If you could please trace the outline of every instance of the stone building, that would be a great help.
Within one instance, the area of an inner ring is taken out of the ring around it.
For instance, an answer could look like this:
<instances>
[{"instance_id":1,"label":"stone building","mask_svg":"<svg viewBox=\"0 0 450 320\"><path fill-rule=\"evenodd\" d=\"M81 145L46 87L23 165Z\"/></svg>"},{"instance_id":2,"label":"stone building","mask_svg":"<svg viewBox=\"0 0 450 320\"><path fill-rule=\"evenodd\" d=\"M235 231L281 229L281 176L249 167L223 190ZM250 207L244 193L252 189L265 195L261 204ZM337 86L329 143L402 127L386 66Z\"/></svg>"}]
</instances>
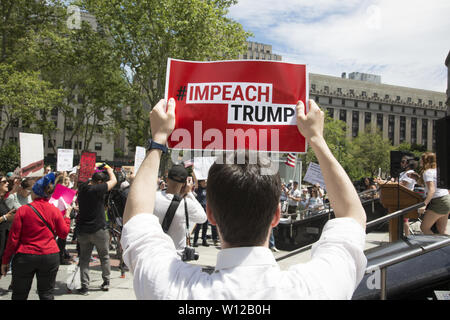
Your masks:
<instances>
[{"instance_id":1,"label":"stone building","mask_svg":"<svg viewBox=\"0 0 450 320\"><path fill-rule=\"evenodd\" d=\"M388 139L395 145L405 142L413 144L425 145L428 150L435 150L435 121L445 116L446 108L445 104L446 98L445 93L385 84L379 82L348 79L343 72L342 77L336 77L310 73L309 78L310 91L309 95L334 118L347 122L347 136L354 137L368 128L373 131L377 128L381 131L384 138Z\"/></svg>"}]
</instances>

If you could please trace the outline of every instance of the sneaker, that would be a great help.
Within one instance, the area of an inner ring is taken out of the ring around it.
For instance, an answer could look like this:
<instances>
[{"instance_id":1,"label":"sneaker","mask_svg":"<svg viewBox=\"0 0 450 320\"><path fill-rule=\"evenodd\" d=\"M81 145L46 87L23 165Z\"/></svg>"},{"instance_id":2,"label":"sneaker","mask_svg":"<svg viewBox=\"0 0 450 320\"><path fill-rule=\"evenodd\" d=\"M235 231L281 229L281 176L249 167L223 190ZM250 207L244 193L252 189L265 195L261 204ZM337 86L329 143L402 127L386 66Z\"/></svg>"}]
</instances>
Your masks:
<instances>
[{"instance_id":1,"label":"sneaker","mask_svg":"<svg viewBox=\"0 0 450 320\"><path fill-rule=\"evenodd\" d=\"M209 247L209 245L205 239L202 243L202 246Z\"/></svg>"},{"instance_id":2,"label":"sneaker","mask_svg":"<svg viewBox=\"0 0 450 320\"><path fill-rule=\"evenodd\" d=\"M279 250L274 246L275 247L269 248L274 252L279 252Z\"/></svg>"},{"instance_id":3,"label":"sneaker","mask_svg":"<svg viewBox=\"0 0 450 320\"><path fill-rule=\"evenodd\" d=\"M86 287L82 287L82 288L77 290L78 294L85 296L89 295L88 294L88 288Z\"/></svg>"},{"instance_id":4,"label":"sneaker","mask_svg":"<svg viewBox=\"0 0 450 320\"><path fill-rule=\"evenodd\" d=\"M216 240L215 242L214 240L214 246L220 246L220 242Z\"/></svg>"},{"instance_id":5,"label":"sneaker","mask_svg":"<svg viewBox=\"0 0 450 320\"><path fill-rule=\"evenodd\" d=\"M104 281L102 285L101 286L101 290L104 291L109 291L109 281Z\"/></svg>"}]
</instances>

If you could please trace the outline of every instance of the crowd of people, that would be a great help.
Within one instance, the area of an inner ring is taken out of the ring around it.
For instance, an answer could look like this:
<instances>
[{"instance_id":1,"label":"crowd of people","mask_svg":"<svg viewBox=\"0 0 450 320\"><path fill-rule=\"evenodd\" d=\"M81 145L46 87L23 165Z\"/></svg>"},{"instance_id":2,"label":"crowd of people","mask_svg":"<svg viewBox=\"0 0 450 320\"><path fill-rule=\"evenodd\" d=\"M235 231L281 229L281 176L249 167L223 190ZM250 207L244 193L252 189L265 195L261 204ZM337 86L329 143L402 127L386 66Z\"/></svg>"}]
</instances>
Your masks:
<instances>
[{"instance_id":1,"label":"crowd of people","mask_svg":"<svg viewBox=\"0 0 450 320\"><path fill-rule=\"evenodd\" d=\"M255 165L213 164L207 179L197 180L194 173L190 176L183 165L173 165L165 178L157 176L160 156L170 130L174 102L165 111L159 104L152 110L151 121L152 129L165 131L160 139L152 141L147 156L136 177L131 173L120 185L112 168L103 164L87 182L79 183L76 171L54 173L50 167L46 167L44 176L36 178L22 178L11 172L0 174L0 244L1 276L7 276L10 268L12 276L10 287L13 300L27 300L33 279L36 275L39 299L52 300L59 265L76 262L66 249L66 237L72 232L72 241L76 243L81 286L77 293L88 295L90 281L89 266L95 246L101 265L103 282L100 288L104 291L109 291L110 277L111 224L120 229L116 243L123 275L127 264L138 278L135 282L135 293L138 298L293 298L349 298L364 273L366 262L363 251L366 217L356 190L343 169L332 155L323 139L323 112L311 101L310 112L306 116L299 102L297 106L299 130L309 141L317 155L327 187L326 200L324 190L317 184L299 189L299 181L291 181L286 185L277 175L260 175L259 171L264 165L262 161ZM302 266L293 266L287 274L277 273L275 260L263 248L277 251L274 240L273 231L282 217L297 219L299 212L323 210L325 202L330 202L337 219L329 220L323 230L324 235L314 246L312 261ZM437 188L436 155L426 151L419 160L409 155L403 156L398 183L412 191L417 183L424 186L426 194L421 226L423 234L445 234L450 210L450 190ZM178 263L198 259L195 249L199 245L200 233L203 246L209 246L207 239L211 239L214 245L224 250L219 251L216 272L212 275L201 274ZM58 184L77 192L72 202L58 207L48 202ZM377 178L364 180L364 189L375 195L379 185L390 182ZM114 215L109 214L111 202L107 200L114 188L118 197L114 198ZM260 276L265 278L265 286L257 285ZM344 253L337 253L333 246L345 248ZM323 276L340 273L341 278ZM194 286L202 286L203 292L195 291ZM289 278L289 285L285 286L284 276ZM174 268L166 268L173 263Z\"/></svg>"}]
</instances>

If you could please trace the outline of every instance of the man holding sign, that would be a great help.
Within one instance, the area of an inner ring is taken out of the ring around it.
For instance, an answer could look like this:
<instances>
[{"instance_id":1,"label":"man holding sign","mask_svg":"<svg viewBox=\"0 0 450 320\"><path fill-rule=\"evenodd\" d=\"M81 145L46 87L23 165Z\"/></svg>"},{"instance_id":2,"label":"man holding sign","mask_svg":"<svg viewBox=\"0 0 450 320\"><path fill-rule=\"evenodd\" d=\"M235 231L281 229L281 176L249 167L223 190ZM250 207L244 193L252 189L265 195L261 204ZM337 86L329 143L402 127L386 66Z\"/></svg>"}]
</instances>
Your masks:
<instances>
[{"instance_id":1,"label":"man holding sign","mask_svg":"<svg viewBox=\"0 0 450 320\"><path fill-rule=\"evenodd\" d=\"M208 219L218 227L222 249L218 255L215 273L210 274L203 272L200 266L194 266L181 261L170 237L164 233L158 219L153 213L155 203L156 181L162 152L167 152L165 145L176 124L174 98L168 101L161 100L150 113L150 122L153 139L146 157L139 170L130 191L124 214L124 225L121 243L124 250L124 260L134 274L134 289L138 299L341 299L351 299L354 290L363 277L367 262L364 252L366 215L357 194L348 176L329 150L323 137L324 114L313 101L309 100L309 111L306 115L303 101L297 102L296 111L297 134L292 139L302 134L311 145L320 163L336 218L327 222L320 239L313 247L311 260L307 263L295 265L286 271L281 271L268 247L269 236L272 228L276 226L280 219L279 199L281 182L278 173L271 175L261 175L261 169L269 164L262 160L255 164L246 163L236 164L237 153L233 153L231 161L224 164L214 163L208 174L207 211Z\"/></svg>"}]
</instances>

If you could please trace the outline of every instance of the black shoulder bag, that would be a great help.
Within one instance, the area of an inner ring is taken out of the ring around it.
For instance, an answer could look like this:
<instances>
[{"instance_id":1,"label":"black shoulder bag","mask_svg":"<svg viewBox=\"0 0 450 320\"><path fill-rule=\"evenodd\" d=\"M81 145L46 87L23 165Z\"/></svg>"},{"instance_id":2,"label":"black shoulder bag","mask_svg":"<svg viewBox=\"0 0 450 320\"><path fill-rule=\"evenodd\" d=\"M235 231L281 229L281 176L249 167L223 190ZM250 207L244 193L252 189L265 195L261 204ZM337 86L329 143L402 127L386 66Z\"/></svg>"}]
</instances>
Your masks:
<instances>
[{"instance_id":1,"label":"black shoulder bag","mask_svg":"<svg viewBox=\"0 0 450 320\"><path fill-rule=\"evenodd\" d=\"M170 204L163 221L162 224L162 228L165 233L168 233L168 231L174 217L176 211L181 202L182 199L179 195L175 194Z\"/></svg>"},{"instance_id":2,"label":"black shoulder bag","mask_svg":"<svg viewBox=\"0 0 450 320\"><path fill-rule=\"evenodd\" d=\"M27 206L29 206L38 216L44 223L47 227L52 233L54 237L55 240L57 236L55 233L51 228L47 222L41 215L31 204L27 204Z\"/></svg>"}]
</instances>

